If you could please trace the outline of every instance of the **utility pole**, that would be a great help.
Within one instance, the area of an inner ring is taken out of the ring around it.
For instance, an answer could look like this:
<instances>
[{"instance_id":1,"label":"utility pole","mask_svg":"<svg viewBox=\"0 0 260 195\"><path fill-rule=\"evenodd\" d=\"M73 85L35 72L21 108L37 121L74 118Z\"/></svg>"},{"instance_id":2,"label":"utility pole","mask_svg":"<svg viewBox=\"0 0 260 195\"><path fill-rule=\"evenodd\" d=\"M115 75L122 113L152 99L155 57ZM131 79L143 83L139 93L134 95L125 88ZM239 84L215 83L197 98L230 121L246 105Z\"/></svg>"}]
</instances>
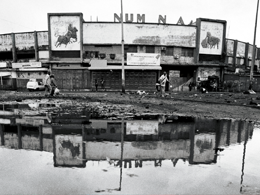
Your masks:
<instances>
[{"instance_id":1,"label":"utility pole","mask_svg":"<svg viewBox=\"0 0 260 195\"><path fill-rule=\"evenodd\" d=\"M122 48L122 92L125 93L125 76L124 61L124 38L123 23L123 0L121 0L121 25L122 39L121 44L122 44L121 48L122 46L121 50Z\"/></svg>"},{"instance_id":2,"label":"utility pole","mask_svg":"<svg viewBox=\"0 0 260 195\"><path fill-rule=\"evenodd\" d=\"M253 51L252 62L250 72L250 85L252 85L253 79L253 71L255 63L256 48L255 44L256 38L256 34L257 24L258 14L259 0L257 0L257 8L256 12L255 25L254 34L253 47Z\"/></svg>"}]
</instances>

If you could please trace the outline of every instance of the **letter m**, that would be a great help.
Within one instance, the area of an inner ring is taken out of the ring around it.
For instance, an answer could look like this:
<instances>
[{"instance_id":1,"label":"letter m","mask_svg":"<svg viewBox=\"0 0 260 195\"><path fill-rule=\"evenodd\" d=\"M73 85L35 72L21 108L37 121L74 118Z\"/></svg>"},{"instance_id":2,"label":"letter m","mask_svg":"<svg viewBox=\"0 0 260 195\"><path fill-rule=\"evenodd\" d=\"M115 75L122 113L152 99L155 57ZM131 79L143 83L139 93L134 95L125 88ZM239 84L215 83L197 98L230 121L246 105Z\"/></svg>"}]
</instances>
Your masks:
<instances>
[{"instance_id":1,"label":"letter m","mask_svg":"<svg viewBox=\"0 0 260 195\"><path fill-rule=\"evenodd\" d=\"M141 14L137 14L137 23L141 22L139 23L145 23L145 14L139 15Z\"/></svg>"}]
</instances>

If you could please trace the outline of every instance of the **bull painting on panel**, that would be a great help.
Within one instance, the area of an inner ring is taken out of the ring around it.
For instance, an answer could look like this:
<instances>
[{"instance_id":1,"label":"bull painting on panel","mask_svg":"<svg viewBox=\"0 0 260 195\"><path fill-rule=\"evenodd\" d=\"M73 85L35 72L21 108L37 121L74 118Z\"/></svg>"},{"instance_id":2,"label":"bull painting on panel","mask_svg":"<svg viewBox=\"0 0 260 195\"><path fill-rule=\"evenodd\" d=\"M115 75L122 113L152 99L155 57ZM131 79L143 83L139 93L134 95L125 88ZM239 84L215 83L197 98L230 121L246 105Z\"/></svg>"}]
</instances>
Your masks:
<instances>
[{"instance_id":1,"label":"bull painting on panel","mask_svg":"<svg viewBox=\"0 0 260 195\"><path fill-rule=\"evenodd\" d=\"M67 51L72 50L77 51L75 50L80 50L81 46L81 33L80 35L81 29L81 16L79 15L51 15L49 19L50 34L51 40L51 49L54 50Z\"/></svg>"}]
</instances>

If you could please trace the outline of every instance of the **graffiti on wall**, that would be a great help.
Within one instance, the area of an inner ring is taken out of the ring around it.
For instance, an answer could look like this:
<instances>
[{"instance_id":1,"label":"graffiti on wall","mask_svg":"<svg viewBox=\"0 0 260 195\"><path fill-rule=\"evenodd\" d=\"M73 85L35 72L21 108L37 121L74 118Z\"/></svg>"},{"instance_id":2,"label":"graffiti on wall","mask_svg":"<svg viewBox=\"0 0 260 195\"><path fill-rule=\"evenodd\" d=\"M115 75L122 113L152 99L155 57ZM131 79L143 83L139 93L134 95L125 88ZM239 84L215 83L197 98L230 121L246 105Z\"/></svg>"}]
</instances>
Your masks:
<instances>
[{"instance_id":1,"label":"graffiti on wall","mask_svg":"<svg viewBox=\"0 0 260 195\"><path fill-rule=\"evenodd\" d=\"M0 51L11 51L12 49L12 36L10 35L0 35Z\"/></svg>"},{"instance_id":2,"label":"graffiti on wall","mask_svg":"<svg viewBox=\"0 0 260 195\"><path fill-rule=\"evenodd\" d=\"M51 45L51 49L54 50L80 50L80 39L81 41L80 32L80 17L78 16L51 16L49 20L50 20L50 27Z\"/></svg>"},{"instance_id":3,"label":"graffiti on wall","mask_svg":"<svg viewBox=\"0 0 260 195\"><path fill-rule=\"evenodd\" d=\"M15 43L17 50L33 50L34 48L35 41L34 38L34 33L21 33L19 34L15 34Z\"/></svg>"},{"instance_id":4,"label":"graffiti on wall","mask_svg":"<svg viewBox=\"0 0 260 195\"><path fill-rule=\"evenodd\" d=\"M201 22L200 37L200 45L199 52L200 54L204 54L221 55L222 51L223 35L224 28L224 24L215 22L209 22L203 21Z\"/></svg>"}]
</instances>

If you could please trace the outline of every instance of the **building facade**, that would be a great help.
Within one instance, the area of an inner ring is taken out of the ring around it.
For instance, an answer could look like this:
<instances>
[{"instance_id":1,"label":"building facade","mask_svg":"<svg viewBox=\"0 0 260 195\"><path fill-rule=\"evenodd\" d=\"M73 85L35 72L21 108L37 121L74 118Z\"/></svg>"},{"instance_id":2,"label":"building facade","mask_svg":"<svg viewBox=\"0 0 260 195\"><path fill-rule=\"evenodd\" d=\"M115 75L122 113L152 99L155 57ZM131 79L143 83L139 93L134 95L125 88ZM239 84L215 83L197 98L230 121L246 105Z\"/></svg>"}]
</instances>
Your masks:
<instances>
[{"instance_id":1,"label":"building facade","mask_svg":"<svg viewBox=\"0 0 260 195\"><path fill-rule=\"evenodd\" d=\"M155 83L164 70L168 73L169 79L166 89L170 91L176 91L187 90L188 84L192 82L196 85L214 75L219 77L222 83L225 79L236 80L239 75L241 79L241 72L248 78L247 71L251 65L253 45L235 40L226 39L226 21L201 18L188 25L181 23L175 24L157 23L131 22L124 22L123 29L124 57L122 50L122 27L120 22L85 22L82 13L48 13L48 31L4 34L0 36L0 67L1 89L8 89L25 88L28 79L35 78L41 82L48 69L55 75L59 88L63 90L96 90L96 83L99 90L120 90L122 86L122 62L124 63L125 77L125 90L155 90ZM258 73L259 62L257 59L254 68L254 74ZM101 87L101 79L105 81Z\"/></svg>"}]
</instances>

